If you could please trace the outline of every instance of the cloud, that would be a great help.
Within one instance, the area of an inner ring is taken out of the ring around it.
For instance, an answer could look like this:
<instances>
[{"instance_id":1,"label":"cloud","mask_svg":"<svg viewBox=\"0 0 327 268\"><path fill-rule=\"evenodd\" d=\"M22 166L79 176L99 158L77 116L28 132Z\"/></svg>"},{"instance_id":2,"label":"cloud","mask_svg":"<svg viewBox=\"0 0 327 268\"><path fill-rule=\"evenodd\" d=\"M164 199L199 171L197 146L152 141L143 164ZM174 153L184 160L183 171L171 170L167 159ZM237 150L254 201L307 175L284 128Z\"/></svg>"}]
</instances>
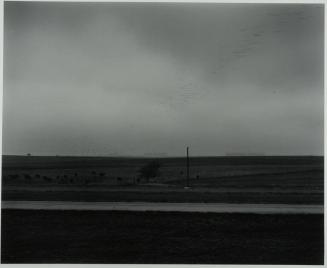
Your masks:
<instances>
[{"instance_id":1,"label":"cloud","mask_svg":"<svg viewBox=\"0 0 327 268\"><path fill-rule=\"evenodd\" d=\"M4 65L4 115L3 144L5 153L78 154L106 154L113 151L123 154L142 155L147 152L165 152L169 155L179 155L186 144L190 144L198 155L223 154L230 151L293 154L321 154L323 145L323 5L238 4L154 3L64 3L5 2Z\"/></svg>"}]
</instances>

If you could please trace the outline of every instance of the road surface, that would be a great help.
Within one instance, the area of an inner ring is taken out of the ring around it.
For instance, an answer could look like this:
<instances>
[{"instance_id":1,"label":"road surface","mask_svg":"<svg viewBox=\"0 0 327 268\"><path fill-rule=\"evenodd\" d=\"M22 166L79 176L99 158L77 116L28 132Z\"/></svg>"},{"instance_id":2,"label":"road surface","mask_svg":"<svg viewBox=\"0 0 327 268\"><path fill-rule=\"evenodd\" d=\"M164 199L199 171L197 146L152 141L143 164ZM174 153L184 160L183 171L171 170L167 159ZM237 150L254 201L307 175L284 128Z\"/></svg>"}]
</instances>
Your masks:
<instances>
[{"instance_id":1,"label":"road surface","mask_svg":"<svg viewBox=\"0 0 327 268\"><path fill-rule=\"evenodd\" d=\"M324 214L324 209L323 205L305 205L283 204L238 204L216 203L175 203L143 202L79 202L57 201L2 201L2 209L22 209L45 210L105 210L110 211L110 210L133 211L147 211L192 212L202 212L225 213L245 213L268 214Z\"/></svg>"}]
</instances>

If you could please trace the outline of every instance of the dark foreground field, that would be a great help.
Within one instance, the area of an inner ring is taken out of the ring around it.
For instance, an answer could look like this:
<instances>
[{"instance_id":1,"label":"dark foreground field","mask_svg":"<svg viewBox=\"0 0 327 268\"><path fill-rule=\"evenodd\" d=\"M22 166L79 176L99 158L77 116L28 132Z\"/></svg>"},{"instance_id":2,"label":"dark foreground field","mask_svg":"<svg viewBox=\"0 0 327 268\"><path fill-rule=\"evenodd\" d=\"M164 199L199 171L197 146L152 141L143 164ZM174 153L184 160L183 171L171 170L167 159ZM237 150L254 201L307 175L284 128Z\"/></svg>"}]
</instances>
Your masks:
<instances>
[{"instance_id":1,"label":"dark foreground field","mask_svg":"<svg viewBox=\"0 0 327 268\"><path fill-rule=\"evenodd\" d=\"M322 264L324 248L323 215L313 214L276 215L157 212L26 210L2 209L1 243L2 263L99 263L214 264ZM191 188L184 188L186 182L185 158L159 158L160 166L160 175L148 181L141 177L138 170L154 159L138 158L3 156L2 177L2 201L64 201L151 202L208 203L322 205L324 201L324 172L323 157L306 156L302 157L291 156L279 157L264 156L252 157L191 157L190 182Z\"/></svg>"},{"instance_id":2,"label":"dark foreground field","mask_svg":"<svg viewBox=\"0 0 327 268\"><path fill-rule=\"evenodd\" d=\"M2 263L133 263L210 264L323 264L323 215L269 215L235 214L186 213L152 212L48 211L16 210L2 210Z\"/></svg>"}]
</instances>

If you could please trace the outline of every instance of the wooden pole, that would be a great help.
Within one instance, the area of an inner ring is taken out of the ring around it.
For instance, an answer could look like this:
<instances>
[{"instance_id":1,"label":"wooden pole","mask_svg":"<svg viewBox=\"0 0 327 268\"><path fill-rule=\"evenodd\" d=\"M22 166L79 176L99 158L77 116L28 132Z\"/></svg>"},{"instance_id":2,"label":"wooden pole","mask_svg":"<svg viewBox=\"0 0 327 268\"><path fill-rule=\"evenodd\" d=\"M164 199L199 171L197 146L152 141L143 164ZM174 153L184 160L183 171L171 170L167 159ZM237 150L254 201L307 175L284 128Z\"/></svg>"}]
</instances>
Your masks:
<instances>
[{"instance_id":1,"label":"wooden pole","mask_svg":"<svg viewBox=\"0 0 327 268\"><path fill-rule=\"evenodd\" d=\"M186 151L187 155L186 163L187 167L187 177L186 186L189 187L189 147L187 147L187 153Z\"/></svg>"}]
</instances>

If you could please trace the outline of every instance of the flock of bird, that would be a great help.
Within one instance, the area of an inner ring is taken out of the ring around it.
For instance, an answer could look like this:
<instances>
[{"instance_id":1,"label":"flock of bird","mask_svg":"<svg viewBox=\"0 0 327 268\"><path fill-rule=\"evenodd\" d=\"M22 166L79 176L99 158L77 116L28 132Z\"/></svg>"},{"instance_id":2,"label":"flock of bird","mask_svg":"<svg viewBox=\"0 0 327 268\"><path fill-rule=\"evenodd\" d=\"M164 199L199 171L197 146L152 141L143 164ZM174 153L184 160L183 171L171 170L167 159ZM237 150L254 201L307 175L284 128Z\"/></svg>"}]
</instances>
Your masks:
<instances>
[{"instance_id":1,"label":"flock of bird","mask_svg":"<svg viewBox=\"0 0 327 268\"><path fill-rule=\"evenodd\" d=\"M288 34L287 30L292 30L294 26L298 28L304 26L301 23L305 22L313 18L307 14L304 10L298 10L296 11L269 12L264 15L265 19L256 27L249 27L243 26L234 34L240 42L235 42L231 48L225 43L217 44L218 50L218 55L215 66L211 72L211 76L216 76L223 75L223 73L226 69L244 58L248 57L251 53L260 48L260 46L265 40L265 36L273 36L277 34ZM170 109L178 110L183 105L191 104L194 101L202 97L206 94L195 81L183 81L182 85L177 87L173 94L161 99L160 104ZM290 29L288 25L293 25Z\"/></svg>"}]
</instances>

